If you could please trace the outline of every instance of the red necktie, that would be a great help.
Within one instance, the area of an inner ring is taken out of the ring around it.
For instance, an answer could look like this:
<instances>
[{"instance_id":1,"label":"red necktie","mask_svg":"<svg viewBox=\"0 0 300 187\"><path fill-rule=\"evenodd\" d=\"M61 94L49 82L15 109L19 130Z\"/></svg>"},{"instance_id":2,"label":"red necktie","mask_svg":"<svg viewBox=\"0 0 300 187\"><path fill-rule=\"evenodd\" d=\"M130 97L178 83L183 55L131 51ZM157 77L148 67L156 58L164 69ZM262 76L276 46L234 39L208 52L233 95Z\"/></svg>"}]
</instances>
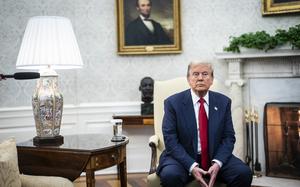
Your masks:
<instances>
[{"instance_id":1,"label":"red necktie","mask_svg":"<svg viewBox=\"0 0 300 187\"><path fill-rule=\"evenodd\" d=\"M208 146L208 121L204 106L204 103L205 101L201 96L200 100L200 104L198 120L199 124L199 131L201 147L201 165L203 169L207 171L209 169L209 165Z\"/></svg>"}]
</instances>

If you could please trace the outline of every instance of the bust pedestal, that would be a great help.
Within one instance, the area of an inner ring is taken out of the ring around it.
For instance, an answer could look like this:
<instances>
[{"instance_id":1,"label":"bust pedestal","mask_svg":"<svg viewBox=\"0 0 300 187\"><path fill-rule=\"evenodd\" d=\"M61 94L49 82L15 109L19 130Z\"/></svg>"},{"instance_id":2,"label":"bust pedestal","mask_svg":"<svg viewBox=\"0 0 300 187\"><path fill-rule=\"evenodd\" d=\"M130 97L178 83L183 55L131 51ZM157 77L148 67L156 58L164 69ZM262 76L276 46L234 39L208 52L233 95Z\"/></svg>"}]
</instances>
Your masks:
<instances>
[{"instance_id":1,"label":"bust pedestal","mask_svg":"<svg viewBox=\"0 0 300 187\"><path fill-rule=\"evenodd\" d=\"M153 115L153 104L151 103L145 103L141 104L141 115Z\"/></svg>"}]
</instances>

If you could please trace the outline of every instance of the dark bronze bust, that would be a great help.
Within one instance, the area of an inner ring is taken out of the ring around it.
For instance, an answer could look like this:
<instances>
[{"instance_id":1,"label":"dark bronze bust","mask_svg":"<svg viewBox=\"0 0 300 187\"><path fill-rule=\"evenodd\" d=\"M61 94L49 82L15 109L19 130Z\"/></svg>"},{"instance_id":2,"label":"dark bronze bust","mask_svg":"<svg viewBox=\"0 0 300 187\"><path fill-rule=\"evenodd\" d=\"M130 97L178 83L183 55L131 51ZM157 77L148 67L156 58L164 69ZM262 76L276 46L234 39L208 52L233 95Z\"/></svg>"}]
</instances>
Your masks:
<instances>
[{"instance_id":1,"label":"dark bronze bust","mask_svg":"<svg viewBox=\"0 0 300 187\"><path fill-rule=\"evenodd\" d=\"M139 90L141 91L141 99L144 103L141 106L141 114L144 115L152 115L153 113L153 104L151 103L153 100L153 94L154 80L150 77L144 77L140 82Z\"/></svg>"},{"instance_id":2,"label":"dark bronze bust","mask_svg":"<svg viewBox=\"0 0 300 187\"><path fill-rule=\"evenodd\" d=\"M141 98L143 102L147 103L151 103L153 100L153 92L154 80L150 77L145 77L141 80L140 84L139 89L141 92Z\"/></svg>"}]
</instances>

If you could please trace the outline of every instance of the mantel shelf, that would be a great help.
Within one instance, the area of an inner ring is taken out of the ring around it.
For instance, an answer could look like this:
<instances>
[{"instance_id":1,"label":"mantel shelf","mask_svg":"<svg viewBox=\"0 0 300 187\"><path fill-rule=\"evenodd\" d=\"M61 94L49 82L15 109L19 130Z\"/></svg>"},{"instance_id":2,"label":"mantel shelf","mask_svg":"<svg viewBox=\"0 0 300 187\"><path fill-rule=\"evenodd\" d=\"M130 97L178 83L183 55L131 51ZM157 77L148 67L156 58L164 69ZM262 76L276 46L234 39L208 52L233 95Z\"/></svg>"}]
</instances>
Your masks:
<instances>
[{"instance_id":1,"label":"mantel shelf","mask_svg":"<svg viewBox=\"0 0 300 187\"><path fill-rule=\"evenodd\" d=\"M276 49L270 50L266 52L260 50L250 49L248 50L250 51L240 52L242 53L223 52L216 52L215 55L217 59L241 59L260 58L264 58L283 57L287 57L300 56L300 50L284 49Z\"/></svg>"}]
</instances>

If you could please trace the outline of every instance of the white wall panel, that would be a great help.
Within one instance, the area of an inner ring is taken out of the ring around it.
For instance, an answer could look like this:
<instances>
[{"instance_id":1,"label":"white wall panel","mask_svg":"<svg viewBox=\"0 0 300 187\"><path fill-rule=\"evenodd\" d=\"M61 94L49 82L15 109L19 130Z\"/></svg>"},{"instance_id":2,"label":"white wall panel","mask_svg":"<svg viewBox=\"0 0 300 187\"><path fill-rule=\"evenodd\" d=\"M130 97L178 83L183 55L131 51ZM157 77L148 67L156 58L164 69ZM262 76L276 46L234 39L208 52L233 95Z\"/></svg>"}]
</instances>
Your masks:
<instances>
[{"instance_id":1,"label":"white wall panel","mask_svg":"<svg viewBox=\"0 0 300 187\"><path fill-rule=\"evenodd\" d=\"M299 24L300 15L284 15L261 17L261 1L237 0L181 0L181 14L182 38L183 53L174 55L160 55L120 56L116 53L117 43L116 0L31 0L29 4L26 0L0 0L0 73L9 74L16 72L15 64L21 42L28 19L33 16L44 15L54 15L68 17L72 22L84 63L84 68L77 70L59 70L59 86L65 101L63 120L62 134L67 134L97 132L109 132L109 120L113 114L134 114L139 113L140 92L138 89L140 80L147 75L157 80L163 80L185 75L187 65L190 61L204 58L213 60L215 67L215 76L221 80L226 80L228 76L228 69L226 64L214 59L215 53L221 51L224 46L228 45L229 36L261 30L265 30L272 33L279 28L284 29ZM35 136L35 131L31 108L31 96L35 86L36 80L17 81L13 80L0 81L0 140L10 136L16 136L19 142ZM134 145L133 149L143 145L147 138L148 134L143 137L139 137L138 132L152 133L147 130L141 128L133 137L128 147L131 152L130 146ZM135 166L136 162L128 161L128 171L135 171L148 170L148 166ZM148 159L146 152L149 148L144 147L141 157ZM293 73L299 75L299 65L294 67ZM246 69L245 74L250 77L252 72ZM265 75L264 69L257 69L260 73ZM290 70L286 69L282 73L290 74Z\"/></svg>"},{"instance_id":2,"label":"white wall panel","mask_svg":"<svg viewBox=\"0 0 300 187\"><path fill-rule=\"evenodd\" d=\"M77 106L71 105L64 107L61 131L60 135L97 133L112 134L112 124L109 122L114 114L120 115L129 113L134 114L139 114L140 110L140 102L119 102L117 103L97 103L85 104ZM16 108L4 108L0 109L0 141L12 136L16 138L17 142L25 141L36 136L32 110L30 107L22 107ZM130 141L127 147L127 164L128 172L149 172L151 151L148 145L148 139L154 133L153 126L137 127L136 128L123 126L123 134L129 137ZM116 173L115 167L113 167L97 173Z\"/></svg>"},{"instance_id":3,"label":"white wall panel","mask_svg":"<svg viewBox=\"0 0 300 187\"><path fill-rule=\"evenodd\" d=\"M221 50L224 46L228 45L229 36L261 30L265 30L272 33L279 28L284 29L299 24L300 15L285 15L262 17L261 12L261 1L255 0L181 0L181 12L182 40L183 52L179 54L126 56L120 56L116 54L117 44L116 0L31 0L29 4L22 0L0 0L0 73L8 74L16 72L15 64L21 42L28 19L33 16L44 15L54 15L68 17L72 22L84 63L84 68L77 70L59 70L59 86L64 96L65 104L78 105L82 103L96 103L122 101L140 101L139 82L145 76L150 76L157 80L163 80L185 75L187 65L190 61L203 58L214 60L216 77L222 80L226 79L227 68L225 64L219 63L214 59L214 53ZM31 96L35 86L35 80L19 81L8 80L0 82L0 107L31 106Z\"/></svg>"}]
</instances>

